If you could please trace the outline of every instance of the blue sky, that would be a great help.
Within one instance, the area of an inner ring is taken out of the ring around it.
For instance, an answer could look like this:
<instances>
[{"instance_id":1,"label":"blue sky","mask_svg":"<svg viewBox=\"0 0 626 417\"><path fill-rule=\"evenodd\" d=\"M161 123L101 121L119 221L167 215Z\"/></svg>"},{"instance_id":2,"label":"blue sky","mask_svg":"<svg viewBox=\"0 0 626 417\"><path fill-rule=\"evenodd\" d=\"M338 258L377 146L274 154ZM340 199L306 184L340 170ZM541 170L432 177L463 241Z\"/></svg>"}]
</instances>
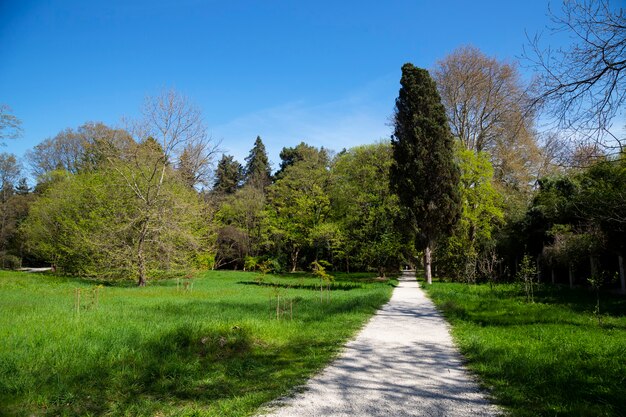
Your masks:
<instances>
[{"instance_id":1,"label":"blue sky","mask_svg":"<svg viewBox=\"0 0 626 417\"><path fill-rule=\"evenodd\" d=\"M65 128L76 127L87 121L99 121L120 127L122 117L136 118L146 95L156 95L165 88L176 88L201 108L212 138L222 141L222 148L242 162L258 134L262 137L274 166L279 164L278 154L283 146L293 146L301 141L337 150L390 137L389 120L399 88L400 68L406 61L428 69L460 45L471 44L500 59L514 59L521 54L528 34L546 29L548 0L506 1L396 1L326 1L230 0L212 1L186 0L168 1L0 0L0 103L8 104L23 122L24 136L0 150L21 156L28 149Z\"/></svg>"}]
</instances>

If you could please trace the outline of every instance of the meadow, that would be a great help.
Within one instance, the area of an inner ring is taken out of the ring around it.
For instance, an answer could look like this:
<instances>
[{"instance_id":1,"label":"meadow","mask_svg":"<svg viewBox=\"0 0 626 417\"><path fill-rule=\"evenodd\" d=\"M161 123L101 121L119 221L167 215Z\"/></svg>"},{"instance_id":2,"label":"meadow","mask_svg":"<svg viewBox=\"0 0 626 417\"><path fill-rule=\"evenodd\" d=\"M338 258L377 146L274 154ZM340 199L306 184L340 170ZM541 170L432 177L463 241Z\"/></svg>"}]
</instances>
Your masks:
<instances>
[{"instance_id":1,"label":"meadow","mask_svg":"<svg viewBox=\"0 0 626 417\"><path fill-rule=\"evenodd\" d=\"M543 286L536 295L534 303L527 303L524 295L516 285L504 284L493 286L437 282L426 288L429 295L451 324L454 338L468 362L470 368L493 395L496 401L507 409L512 416L594 416L626 416L626 297L613 294L601 294L600 318L594 312L596 301L594 293L588 290Z\"/></svg>"},{"instance_id":2,"label":"meadow","mask_svg":"<svg viewBox=\"0 0 626 417\"><path fill-rule=\"evenodd\" d=\"M337 275L331 291L320 300L319 280L306 274L275 276L229 271L210 271L188 280L173 279L151 282L144 288L137 288L128 283L105 285L77 278L0 271L0 416L65 416L251 416L263 403L288 393L331 360L341 347L390 296L396 281L376 281L371 274Z\"/></svg>"}]
</instances>

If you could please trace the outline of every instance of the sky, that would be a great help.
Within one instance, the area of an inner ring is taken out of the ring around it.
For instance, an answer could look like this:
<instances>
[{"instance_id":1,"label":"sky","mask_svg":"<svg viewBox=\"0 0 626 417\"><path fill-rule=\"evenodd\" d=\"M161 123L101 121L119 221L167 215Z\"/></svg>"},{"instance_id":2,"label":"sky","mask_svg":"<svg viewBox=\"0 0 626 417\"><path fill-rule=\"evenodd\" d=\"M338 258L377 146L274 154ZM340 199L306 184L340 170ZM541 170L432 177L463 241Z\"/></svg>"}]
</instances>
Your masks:
<instances>
[{"instance_id":1,"label":"sky","mask_svg":"<svg viewBox=\"0 0 626 417\"><path fill-rule=\"evenodd\" d=\"M286 146L294 146L302 141L337 151L387 138L391 135L390 119L399 88L400 68L406 61L428 69L461 45L472 45L501 60L514 60L521 56L529 34L545 31L548 24L548 0L503 1L491 0L395 0L377 1L197 0L155 1L109 0L0 0L0 102L9 105L23 124L24 135L0 150L21 156L33 146L67 128L75 128L88 121L100 121L112 126L123 126L122 120L137 118L145 98L173 87L201 109L210 135L224 151L243 163L258 134L262 138L275 169L279 163L279 151ZM528 70L522 67L523 76L530 77Z\"/></svg>"}]
</instances>

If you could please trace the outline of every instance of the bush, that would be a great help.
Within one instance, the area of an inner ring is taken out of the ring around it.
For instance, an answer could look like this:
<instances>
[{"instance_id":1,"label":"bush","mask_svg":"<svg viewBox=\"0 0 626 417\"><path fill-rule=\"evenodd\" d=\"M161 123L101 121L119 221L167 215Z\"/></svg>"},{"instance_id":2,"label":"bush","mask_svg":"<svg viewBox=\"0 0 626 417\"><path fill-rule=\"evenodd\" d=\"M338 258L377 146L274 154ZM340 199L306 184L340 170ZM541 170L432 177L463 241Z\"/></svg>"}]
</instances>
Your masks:
<instances>
[{"instance_id":1,"label":"bush","mask_svg":"<svg viewBox=\"0 0 626 417\"><path fill-rule=\"evenodd\" d=\"M21 267L22 263L20 258L14 255L8 254L4 254L0 255L0 264L2 268L2 269L6 269L15 270Z\"/></svg>"},{"instance_id":2,"label":"bush","mask_svg":"<svg viewBox=\"0 0 626 417\"><path fill-rule=\"evenodd\" d=\"M215 254L211 253L204 252L196 254L196 263L197 267L201 270L213 270L215 267Z\"/></svg>"},{"instance_id":3,"label":"bush","mask_svg":"<svg viewBox=\"0 0 626 417\"><path fill-rule=\"evenodd\" d=\"M244 260L244 271L252 271L256 269L259 263L259 259L258 257L246 256Z\"/></svg>"}]
</instances>

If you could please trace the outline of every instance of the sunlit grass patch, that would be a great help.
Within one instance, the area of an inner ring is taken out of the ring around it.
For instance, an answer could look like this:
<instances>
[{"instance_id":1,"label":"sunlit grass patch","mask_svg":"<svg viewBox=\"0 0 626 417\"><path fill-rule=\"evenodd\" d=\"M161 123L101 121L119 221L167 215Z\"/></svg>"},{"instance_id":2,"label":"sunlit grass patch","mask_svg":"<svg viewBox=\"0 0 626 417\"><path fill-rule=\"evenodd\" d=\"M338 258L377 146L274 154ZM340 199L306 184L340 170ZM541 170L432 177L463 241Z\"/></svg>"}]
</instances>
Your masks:
<instances>
[{"instance_id":1,"label":"sunlit grass patch","mask_svg":"<svg viewBox=\"0 0 626 417\"><path fill-rule=\"evenodd\" d=\"M305 275L294 277L266 277L267 286L253 285L258 274L241 272L217 271L203 274L191 280L194 284L184 287L176 279L149 283L148 287L107 286L99 288L97 303L92 295L98 284L83 280L43 275L0 272L0 415L130 415L135 416L174 415L239 416L252 414L261 404L286 393L328 362L343 344L391 294L394 282L370 282L371 276L345 277L337 284L351 287L343 290L333 290L330 302L320 303L316 278ZM291 314L276 315L275 291L293 304ZM76 290L81 289L81 304L77 307Z\"/></svg>"},{"instance_id":2,"label":"sunlit grass patch","mask_svg":"<svg viewBox=\"0 0 626 417\"><path fill-rule=\"evenodd\" d=\"M429 294L451 323L454 338L468 361L469 366L492 392L497 402L506 407L515 416L624 416L626 411L626 301L624 297L607 294L603 295L604 315L601 326L594 315L595 295L583 289L573 290L565 288L545 287L537 294L535 303L528 303L515 285L498 285L492 290L486 285L470 285L450 283L436 283L426 288Z\"/></svg>"}]
</instances>

